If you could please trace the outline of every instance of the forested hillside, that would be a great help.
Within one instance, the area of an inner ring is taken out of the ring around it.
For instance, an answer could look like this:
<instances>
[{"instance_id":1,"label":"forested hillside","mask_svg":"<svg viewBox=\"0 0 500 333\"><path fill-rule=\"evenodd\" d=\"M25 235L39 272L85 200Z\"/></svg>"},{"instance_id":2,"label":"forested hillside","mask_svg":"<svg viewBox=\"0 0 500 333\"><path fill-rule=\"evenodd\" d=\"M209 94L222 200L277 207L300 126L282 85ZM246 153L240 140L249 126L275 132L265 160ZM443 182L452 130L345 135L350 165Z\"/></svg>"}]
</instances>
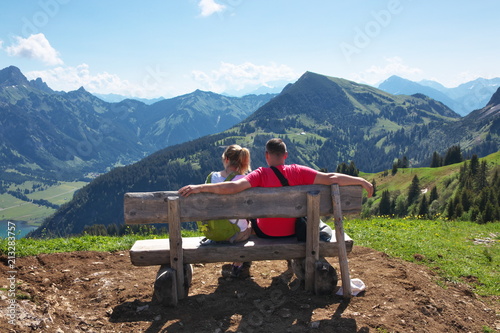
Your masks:
<instances>
[{"instance_id":1,"label":"forested hillside","mask_svg":"<svg viewBox=\"0 0 500 333\"><path fill-rule=\"evenodd\" d=\"M364 212L366 216L375 215L399 217L413 216L425 219L443 218L453 220L471 221L481 223L500 221L500 151L480 159L476 154L469 159L465 159L457 145L450 148L444 156L435 155L431 167L419 168L411 168L402 162L393 166L392 170L374 174L365 175L376 187L376 195L366 203Z\"/></svg>"}]
</instances>

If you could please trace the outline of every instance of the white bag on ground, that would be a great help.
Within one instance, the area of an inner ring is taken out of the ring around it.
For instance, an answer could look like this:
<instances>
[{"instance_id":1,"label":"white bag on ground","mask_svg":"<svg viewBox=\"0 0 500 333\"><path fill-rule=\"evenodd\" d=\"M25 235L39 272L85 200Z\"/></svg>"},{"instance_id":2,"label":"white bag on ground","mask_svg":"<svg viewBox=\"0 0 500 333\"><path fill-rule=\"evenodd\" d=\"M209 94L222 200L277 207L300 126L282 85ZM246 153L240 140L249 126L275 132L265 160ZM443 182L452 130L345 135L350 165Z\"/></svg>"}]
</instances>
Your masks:
<instances>
[{"instance_id":1,"label":"white bag on ground","mask_svg":"<svg viewBox=\"0 0 500 333\"><path fill-rule=\"evenodd\" d=\"M359 279L355 278L356 279L351 279L350 283L351 285L351 291L353 296L355 296L366 289L366 287L363 281ZM342 296L343 294L343 289L344 288L340 287L336 294Z\"/></svg>"}]
</instances>

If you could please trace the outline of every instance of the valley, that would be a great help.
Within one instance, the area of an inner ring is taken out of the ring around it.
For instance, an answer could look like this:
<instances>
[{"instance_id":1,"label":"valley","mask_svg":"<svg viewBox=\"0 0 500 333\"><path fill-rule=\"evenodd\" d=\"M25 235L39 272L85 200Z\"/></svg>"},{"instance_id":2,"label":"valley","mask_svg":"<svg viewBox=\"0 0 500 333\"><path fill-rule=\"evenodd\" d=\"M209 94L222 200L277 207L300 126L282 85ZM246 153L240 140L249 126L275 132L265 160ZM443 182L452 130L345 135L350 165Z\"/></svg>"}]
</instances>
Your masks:
<instances>
[{"instance_id":1,"label":"valley","mask_svg":"<svg viewBox=\"0 0 500 333\"><path fill-rule=\"evenodd\" d=\"M40 225L43 220L48 217L57 210L43 205L33 203L32 201L25 201L17 198L8 193L0 194L0 237L6 237L6 227L7 221L14 221L17 225L20 232L19 237L22 237ZM41 199L46 200L55 205L60 206L70 201L76 191L80 189L88 183L86 182L62 182L52 185L43 185L32 182L27 182L9 187L7 191L23 192L32 190L33 186L41 185L36 191L25 194L31 200L37 200Z\"/></svg>"}]
</instances>

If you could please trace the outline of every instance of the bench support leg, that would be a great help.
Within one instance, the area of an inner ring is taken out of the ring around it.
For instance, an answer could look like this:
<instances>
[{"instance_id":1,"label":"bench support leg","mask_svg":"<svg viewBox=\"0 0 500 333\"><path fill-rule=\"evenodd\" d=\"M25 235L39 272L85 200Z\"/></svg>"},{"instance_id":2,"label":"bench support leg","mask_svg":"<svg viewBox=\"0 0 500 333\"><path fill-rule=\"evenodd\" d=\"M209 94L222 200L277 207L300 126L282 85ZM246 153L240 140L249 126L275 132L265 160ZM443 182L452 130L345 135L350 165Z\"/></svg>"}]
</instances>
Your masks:
<instances>
[{"instance_id":1,"label":"bench support leg","mask_svg":"<svg viewBox=\"0 0 500 333\"><path fill-rule=\"evenodd\" d=\"M184 285L184 269L182 241L180 217L179 201L179 197L168 197L167 200L168 204L169 228L170 256L170 266L176 271L177 289L177 296L179 300L188 297L184 290L188 289Z\"/></svg>"},{"instance_id":2,"label":"bench support leg","mask_svg":"<svg viewBox=\"0 0 500 333\"><path fill-rule=\"evenodd\" d=\"M307 224L306 239L305 276L305 287L306 291L314 292L315 286L316 263L319 259L319 224L320 218L319 214L320 208L320 197L319 193L313 193L309 192L307 195L307 216L308 220Z\"/></svg>"},{"instance_id":3,"label":"bench support leg","mask_svg":"<svg viewBox=\"0 0 500 333\"><path fill-rule=\"evenodd\" d=\"M340 191L338 184L332 184L332 196L334 212L335 230L338 247L339 264L340 266L342 283L343 291L343 297L349 299L352 295L347 255L344 233L342 212L341 208Z\"/></svg>"}]
</instances>

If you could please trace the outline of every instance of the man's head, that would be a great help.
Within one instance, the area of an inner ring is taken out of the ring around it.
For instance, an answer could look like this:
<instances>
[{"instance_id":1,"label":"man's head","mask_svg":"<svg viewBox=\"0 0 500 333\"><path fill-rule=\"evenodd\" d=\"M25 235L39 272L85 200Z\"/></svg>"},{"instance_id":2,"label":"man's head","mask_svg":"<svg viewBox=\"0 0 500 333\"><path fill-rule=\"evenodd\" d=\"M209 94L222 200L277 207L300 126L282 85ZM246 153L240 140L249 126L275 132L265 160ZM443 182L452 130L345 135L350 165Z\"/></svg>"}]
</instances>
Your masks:
<instances>
[{"instance_id":1,"label":"man's head","mask_svg":"<svg viewBox=\"0 0 500 333\"><path fill-rule=\"evenodd\" d=\"M280 165L284 164L286 158L287 158L288 154L287 150L286 145L282 140L278 138L270 139L266 144L266 160L269 166L273 166Z\"/></svg>"}]
</instances>

